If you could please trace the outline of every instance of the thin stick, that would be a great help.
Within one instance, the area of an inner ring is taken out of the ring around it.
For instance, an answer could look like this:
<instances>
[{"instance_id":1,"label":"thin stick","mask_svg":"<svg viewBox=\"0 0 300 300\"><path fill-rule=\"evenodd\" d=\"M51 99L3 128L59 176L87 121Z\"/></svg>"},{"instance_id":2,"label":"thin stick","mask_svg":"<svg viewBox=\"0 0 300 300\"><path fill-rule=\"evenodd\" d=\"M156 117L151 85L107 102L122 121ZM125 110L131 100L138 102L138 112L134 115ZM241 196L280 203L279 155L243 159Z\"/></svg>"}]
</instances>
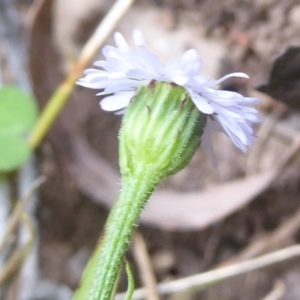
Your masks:
<instances>
[{"instance_id":1,"label":"thin stick","mask_svg":"<svg viewBox=\"0 0 300 300\"><path fill-rule=\"evenodd\" d=\"M26 213L22 213L22 221L27 228L27 229L30 234L28 241L21 247L15 250L14 252L6 264L1 271L0 276L0 286L4 284L9 278L15 274L21 266L23 262L26 258L29 252L34 240L35 235L35 231L34 226L30 218Z\"/></svg>"},{"instance_id":2,"label":"thin stick","mask_svg":"<svg viewBox=\"0 0 300 300\"><path fill-rule=\"evenodd\" d=\"M295 214L275 230L272 232L261 236L252 243L238 255L224 263L226 264L231 263L235 263L242 260L249 259L253 257L261 254L269 249L270 250L277 246L277 248L286 240L290 237L296 232L300 225L300 208ZM292 142L284 154L281 160L278 164L276 173L272 181L278 178L293 159L299 154L300 148L300 136L299 134L294 137Z\"/></svg>"},{"instance_id":3,"label":"thin stick","mask_svg":"<svg viewBox=\"0 0 300 300\"><path fill-rule=\"evenodd\" d=\"M207 287L226 279L250 272L256 270L264 268L275 264L281 262L300 256L300 245L296 245L256 258L240 263L225 267L219 269L188 277L170 282L166 283L158 284L157 289L160 295L165 295L180 292L186 291L192 289L202 290ZM146 295L146 289L139 289L135 291L132 300L144 299ZM124 299L124 294L117 294L116 300Z\"/></svg>"},{"instance_id":4,"label":"thin stick","mask_svg":"<svg viewBox=\"0 0 300 300\"><path fill-rule=\"evenodd\" d=\"M4 237L0 245L0 253L3 251L11 235L15 229L24 211L26 205L30 199L34 191L46 180L45 176L41 176L36 180L32 183L32 185L26 195L19 201L18 202L8 222L8 223Z\"/></svg>"},{"instance_id":5,"label":"thin stick","mask_svg":"<svg viewBox=\"0 0 300 300\"><path fill-rule=\"evenodd\" d=\"M32 149L35 149L40 143L46 134L60 112L63 108L69 98L70 95L73 90L75 83L82 74L84 70L112 31L118 22L134 2L134 0L118 0L97 28L92 36L88 41L82 51L78 60L65 79L53 94L35 126L29 138L29 144Z\"/></svg>"},{"instance_id":6,"label":"thin stick","mask_svg":"<svg viewBox=\"0 0 300 300\"><path fill-rule=\"evenodd\" d=\"M275 250L283 246L284 243L288 240L296 233L300 226L300 208L296 213L285 221L285 222L272 232L263 234L263 235L256 239L247 247L239 254L228 261L223 264L235 263L249 259L267 252L271 250Z\"/></svg>"},{"instance_id":7,"label":"thin stick","mask_svg":"<svg viewBox=\"0 0 300 300\"><path fill-rule=\"evenodd\" d=\"M271 292L261 300L281 300L285 294L286 290L286 288L283 282L281 281L277 281L274 286Z\"/></svg>"},{"instance_id":8,"label":"thin stick","mask_svg":"<svg viewBox=\"0 0 300 300\"><path fill-rule=\"evenodd\" d=\"M100 25L96 28L95 32L87 42L83 48L78 61L78 64L84 64L84 68L96 54L99 49L113 30L118 23L134 2L136 0L118 0L114 5L109 12L102 21Z\"/></svg>"},{"instance_id":9,"label":"thin stick","mask_svg":"<svg viewBox=\"0 0 300 300\"><path fill-rule=\"evenodd\" d=\"M133 246L133 250L134 256L138 266L140 275L142 281L145 286L146 291L148 300L159 300L159 297L156 288L156 281L150 259L145 242L142 235L140 233L136 232L134 238Z\"/></svg>"}]
</instances>

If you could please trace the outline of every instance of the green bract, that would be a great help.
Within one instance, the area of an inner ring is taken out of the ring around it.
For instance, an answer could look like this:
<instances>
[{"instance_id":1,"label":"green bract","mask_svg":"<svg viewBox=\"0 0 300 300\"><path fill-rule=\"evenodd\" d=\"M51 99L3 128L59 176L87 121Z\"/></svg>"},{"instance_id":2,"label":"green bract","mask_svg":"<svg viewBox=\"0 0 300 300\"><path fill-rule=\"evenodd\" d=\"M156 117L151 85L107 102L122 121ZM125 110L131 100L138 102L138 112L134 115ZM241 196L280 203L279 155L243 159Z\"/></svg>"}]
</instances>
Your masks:
<instances>
[{"instance_id":1,"label":"green bract","mask_svg":"<svg viewBox=\"0 0 300 300\"><path fill-rule=\"evenodd\" d=\"M181 87L173 84L160 82L152 82L149 86L140 88L125 113L120 132L120 161L121 171L123 176L130 176L134 174L137 167L141 167L150 170L155 170L161 179L178 172L188 164L193 156L195 151L199 145L201 136L206 122L206 116L199 111L192 101L188 93Z\"/></svg>"},{"instance_id":2,"label":"green bract","mask_svg":"<svg viewBox=\"0 0 300 300\"><path fill-rule=\"evenodd\" d=\"M30 154L30 150L25 138L28 133L34 124L37 116L37 109L35 101L33 98L24 92L17 88L12 86L5 86L0 89L0 171L10 171L19 167L27 160Z\"/></svg>"}]
</instances>

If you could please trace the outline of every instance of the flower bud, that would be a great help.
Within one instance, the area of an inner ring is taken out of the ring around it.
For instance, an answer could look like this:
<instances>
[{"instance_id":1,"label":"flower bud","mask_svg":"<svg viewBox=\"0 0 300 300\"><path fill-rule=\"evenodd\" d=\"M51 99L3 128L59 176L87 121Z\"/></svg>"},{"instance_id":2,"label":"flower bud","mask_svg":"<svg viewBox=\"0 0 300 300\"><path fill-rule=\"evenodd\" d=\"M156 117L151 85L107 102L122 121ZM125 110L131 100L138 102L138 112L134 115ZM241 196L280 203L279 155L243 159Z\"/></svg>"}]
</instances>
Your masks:
<instances>
[{"instance_id":1,"label":"flower bud","mask_svg":"<svg viewBox=\"0 0 300 300\"><path fill-rule=\"evenodd\" d=\"M168 176L176 173L186 166L190 161L199 145L206 121L206 116L198 110L185 89L172 83L152 81L148 86L141 87L133 98L124 115L119 137L120 141L120 162L121 172L124 177L134 176L137 170L145 169L145 172L154 172L162 180Z\"/></svg>"}]
</instances>

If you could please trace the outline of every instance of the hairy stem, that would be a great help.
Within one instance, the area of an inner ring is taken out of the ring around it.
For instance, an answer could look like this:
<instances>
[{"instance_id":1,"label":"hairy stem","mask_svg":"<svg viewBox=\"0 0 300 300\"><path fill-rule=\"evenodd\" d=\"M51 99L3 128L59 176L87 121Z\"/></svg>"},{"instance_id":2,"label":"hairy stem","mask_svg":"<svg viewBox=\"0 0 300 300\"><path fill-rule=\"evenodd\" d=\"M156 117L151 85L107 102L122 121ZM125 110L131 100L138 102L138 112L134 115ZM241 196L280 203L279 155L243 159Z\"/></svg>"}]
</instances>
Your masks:
<instances>
[{"instance_id":1,"label":"hairy stem","mask_svg":"<svg viewBox=\"0 0 300 300\"><path fill-rule=\"evenodd\" d=\"M141 212L152 192L157 185L158 180L154 173L141 168L135 172L135 176L127 177L123 178L122 189L121 193L110 214L107 222L103 238L89 262L83 275L81 284L74 296L74 300L111 300L113 291L124 256L128 248L135 227Z\"/></svg>"}]
</instances>

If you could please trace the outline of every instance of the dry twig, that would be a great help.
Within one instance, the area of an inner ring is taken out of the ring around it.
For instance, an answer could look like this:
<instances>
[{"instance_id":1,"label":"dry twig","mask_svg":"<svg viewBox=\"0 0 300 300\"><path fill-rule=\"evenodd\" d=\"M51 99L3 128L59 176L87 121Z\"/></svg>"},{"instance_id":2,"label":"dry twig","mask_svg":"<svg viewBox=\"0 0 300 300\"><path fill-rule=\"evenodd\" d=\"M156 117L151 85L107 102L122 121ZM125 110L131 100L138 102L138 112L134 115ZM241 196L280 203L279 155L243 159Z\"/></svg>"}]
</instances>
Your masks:
<instances>
[{"instance_id":1,"label":"dry twig","mask_svg":"<svg viewBox=\"0 0 300 300\"><path fill-rule=\"evenodd\" d=\"M286 288L283 282L281 281L279 281L275 283L274 287L271 292L267 295L261 300L281 300L285 294Z\"/></svg>"},{"instance_id":2,"label":"dry twig","mask_svg":"<svg viewBox=\"0 0 300 300\"><path fill-rule=\"evenodd\" d=\"M203 290L206 288L224 280L230 278L269 266L300 256L300 245L296 245L256 258L243 262L218 269L211 271L166 283L158 284L157 289L160 295L164 295L187 291L191 289L199 291ZM146 289L139 289L135 291L132 300L144 299L146 295ZM118 294L116 298L118 300L124 299L124 294Z\"/></svg>"},{"instance_id":3,"label":"dry twig","mask_svg":"<svg viewBox=\"0 0 300 300\"><path fill-rule=\"evenodd\" d=\"M25 209L26 205L30 199L35 190L46 180L45 176L40 176L37 180L33 182L31 187L29 191L27 193L17 204L9 220L3 240L0 245L0 254L4 249L9 240L9 238L16 228Z\"/></svg>"},{"instance_id":4,"label":"dry twig","mask_svg":"<svg viewBox=\"0 0 300 300\"><path fill-rule=\"evenodd\" d=\"M262 254L268 251L273 251L278 248L283 246L284 243L288 240L296 233L300 226L300 208L296 213L275 230L273 232L265 234L262 236L256 239L245 249L238 255L229 261L225 262L226 266L230 263L235 263L239 261L243 261L254 257Z\"/></svg>"},{"instance_id":5,"label":"dry twig","mask_svg":"<svg viewBox=\"0 0 300 300\"><path fill-rule=\"evenodd\" d=\"M158 294L156 290L156 281L150 258L147 249L145 242L142 235L140 233L136 232L134 237L133 248L133 253L138 266L141 279L145 287L147 296L146 299L151 300L159 300L159 298Z\"/></svg>"},{"instance_id":6,"label":"dry twig","mask_svg":"<svg viewBox=\"0 0 300 300\"><path fill-rule=\"evenodd\" d=\"M22 213L22 220L23 224L27 227L27 229L30 234L30 236L27 242L21 247L15 250L3 268L0 274L0 286L2 285L8 280L19 270L27 256L28 255L34 241L35 233L35 229L31 219L30 218L26 213Z\"/></svg>"}]
</instances>

